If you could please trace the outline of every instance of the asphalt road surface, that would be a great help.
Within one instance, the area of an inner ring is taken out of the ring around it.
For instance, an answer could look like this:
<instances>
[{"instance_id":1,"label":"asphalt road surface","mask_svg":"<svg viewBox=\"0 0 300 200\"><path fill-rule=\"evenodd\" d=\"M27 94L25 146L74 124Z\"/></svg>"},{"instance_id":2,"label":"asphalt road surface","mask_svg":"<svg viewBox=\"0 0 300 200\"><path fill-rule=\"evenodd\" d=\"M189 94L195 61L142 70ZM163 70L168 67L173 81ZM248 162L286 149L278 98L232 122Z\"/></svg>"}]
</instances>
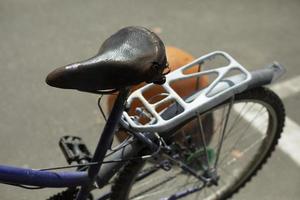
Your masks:
<instances>
[{"instance_id":1,"label":"asphalt road surface","mask_svg":"<svg viewBox=\"0 0 300 200\"><path fill-rule=\"evenodd\" d=\"M249 70L264 66L275 60L287 67L287 73L280 82L285 83L284 87L277 85L275 89L283 98L287 111L288 119L286 135L292 135L292 138L284 138L275 154L255 179L232 199L239 200L261 199L266 200L296 200L300 198L299 148L298 137L300 120L299 103L300 95L298 78L300 74L300 42L299 38L300 28L300 0L224 1L176 1L172 0L160 1L124 1L36 0L1 0L0 5L0 143L0 163L35 168L52 167L66 164L57 144L59 137L68 134L77 135L83 138L93 151L104 123L99 114L97 106L97 96L78 92L55 89L47 86L44 81L46 75L54 68L91 57L96 54L103 40L119 29L129 25L140 25L156 30L166 44L184 49L197 57L215 50L227 51ZM16 199L20 200L45 199L59 190L55 189L30 191L0 184L0 200Z\"/></svg>"}]
</instances>

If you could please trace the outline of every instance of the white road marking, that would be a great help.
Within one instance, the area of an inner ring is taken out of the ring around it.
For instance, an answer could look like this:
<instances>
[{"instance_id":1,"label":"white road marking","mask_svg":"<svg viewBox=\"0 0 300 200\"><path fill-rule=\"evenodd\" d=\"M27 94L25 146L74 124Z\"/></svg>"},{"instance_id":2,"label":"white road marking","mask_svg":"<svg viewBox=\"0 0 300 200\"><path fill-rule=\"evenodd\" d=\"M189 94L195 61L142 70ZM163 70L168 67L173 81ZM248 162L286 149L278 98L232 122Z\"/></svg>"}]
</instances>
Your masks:
<instances>
[{"instance_id":1,"label":"white road marking","mask_svg":"<svg viewBox=\"0 0 300 200\"><path fill-rule=\"evenodd\" d=\"M281 151L285 152L293 161L299 165L300 165L300 126L295 122L287 117L286 118L284 130L281 137L279 141L278 147L279 147ZM243 115L243 117L246 121L251 122L251 126L263 134L267 127L262 127L262 125L259 120L252 120L254 119L257 112L255 111L249 111ZM237 104L233 109L240 110L240 108Z\"/></svg>"},{"instance_id":2,"label":"white road marking","mask_svg":"<svg viewBox=\"0 0 300 200\"><path fill-rule=\"evenodd\" d=\"M287 117L286 116L286 121L283 133L281 138L279 142L279 148L284 152L290 156L292 160L294 160L300 167L300 127L296 122L291 119ZM296 94L300 92L300 76L297 76L293 78L282 82L280 82L275 84L270 87L273 91L277 93L282 99L289 97Z\"/></svg>"},{"instance_id":3,"label":"white road marking","mask_svg":"<svg viewBox=\"0 0 300 200\"><path fill-rule=\"evenodd\" d=\"M271 85L271 89L277 93L282 99L285 98L286 98L300 92L300 76L297 76L293 78L282 82L277 83L273 85Z\"/></svg>"},{"instance_id":4,"label":"white road marking","mask_svg":"<svg viewBox=\"0 0 300 200\"><path fill-rule=\"evenodd\" d=\"M287 117L286 116L286 121L284 130L282 134L282 136L279 142L279 147L282 151L286 153L300 166L300 126L295 122Z\"/></svg>"}]
</instances>

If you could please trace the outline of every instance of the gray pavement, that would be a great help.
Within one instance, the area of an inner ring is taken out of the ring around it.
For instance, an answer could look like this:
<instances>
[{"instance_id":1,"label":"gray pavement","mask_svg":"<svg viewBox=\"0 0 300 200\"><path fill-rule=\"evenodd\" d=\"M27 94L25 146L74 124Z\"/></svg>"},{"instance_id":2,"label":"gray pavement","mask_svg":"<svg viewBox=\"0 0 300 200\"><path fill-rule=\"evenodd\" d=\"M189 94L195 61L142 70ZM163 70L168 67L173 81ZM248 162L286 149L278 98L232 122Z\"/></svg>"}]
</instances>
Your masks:
<instances>
[{"instance_id":1,"label":"gray pavement","mask_svg":"<svg viewBox=\"0 0 300 200\"><path fill-rule=\"evenodd\" d=\"M100 130L103 126L96 104L98 96L72 91L59 90L46 86L44 79L48 72L54 68L93 56L97 51L103 40L122 27L130 25L139 25L151 28L158 28L162 31L160 35L167 45L179 47L197 56L216 50L223 50L230 53L249 69L260 67L277 60L286 66L288 70L284 80L300 75L299 63L300 43L299 37L300 29L300 1L296 0L226 1L176 1L172 0L160 1L106 1L54 0L50 1L42 0L1 0L0 5L0 112L0 163L37 168L59 165L64 164L64 159L58 148L57 142L60 137L67 134L80 135L93 149L98 138ZM232 199L240 200L261 199L266 200L299 199L300 174L299 167L284 153L276 151L268 164L248 186ZM0 185L0 200L18 199L22 200L35 199L45 199L57 189L31 191ZM287 109L287 113L295 122L300 123L299 102L299 93L284 99Z\"/></svg>"}]
</instances>

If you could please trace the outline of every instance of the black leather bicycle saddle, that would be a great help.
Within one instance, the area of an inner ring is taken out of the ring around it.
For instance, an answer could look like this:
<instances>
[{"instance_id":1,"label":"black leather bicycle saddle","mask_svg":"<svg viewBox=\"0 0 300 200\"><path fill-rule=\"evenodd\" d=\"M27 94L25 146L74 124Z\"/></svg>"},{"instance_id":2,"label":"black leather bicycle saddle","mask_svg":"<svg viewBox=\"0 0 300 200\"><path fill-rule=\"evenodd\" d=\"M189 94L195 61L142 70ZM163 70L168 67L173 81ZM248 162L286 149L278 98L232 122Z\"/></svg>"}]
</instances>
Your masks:
<instances>
[{"instance_id":1,"label":"black leather bicycle saddle","mask_svg":"<svg viewBox=\"0 0 300 200\"><path fill-rule=\"evenodd\" d=\"M167 64L165 49L164 45L160 38L154 33L147 29L142 27L127 27L120 30L107 39L102 45L97 55L87 60L58 68L53 71L47 76L46 81L50 86L67 89L75 89L83 91L95 91L113 89L119 89L146 81L147 82L153 82L160 83L164 82L163 71Z\"/></svg>"}]
</instances>

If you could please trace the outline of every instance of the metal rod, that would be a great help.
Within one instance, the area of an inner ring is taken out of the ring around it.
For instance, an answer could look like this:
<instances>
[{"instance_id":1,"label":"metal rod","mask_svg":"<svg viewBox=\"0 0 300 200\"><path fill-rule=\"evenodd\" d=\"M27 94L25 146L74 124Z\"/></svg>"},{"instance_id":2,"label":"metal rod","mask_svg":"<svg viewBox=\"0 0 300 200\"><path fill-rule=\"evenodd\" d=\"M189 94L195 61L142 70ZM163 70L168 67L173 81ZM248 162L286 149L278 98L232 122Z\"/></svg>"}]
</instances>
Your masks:
<instances>
[{"instance_id":1,"label":"metal rod","mask_svg":"<svg viewBox=\"0 0 300 200\"><path fill-rule=\"evenodd\" d=\"M234 99L234 95L230 100L229 106L228 109L226 116L225 122L223 128L221 137L219 141L219 145L217 151L216 160L214 166L215 170L216 168L218 163L221 150L224 139L225 133L226 130L229 117L233 103Z\"/></svg>"},{"instance_id":2,"label":"metal rod","mask_svg":"<svg viewBox=\"0 0 300 200\"><path fill-rule=\"evenodd\" d=\"M198 91L199 89L200 84L199 80L201 76L197 76L196 81L196 86L195 91ZM201 68L201 63L199 63L198 66L198 72L200 72Z\"/></svg>"},{"instance_id":3,"label":"metal rod","mask_svg":"<svg viewBox=\"0 0 300 200\"><path fill-rule=\"evenodd\" d=\"M198 112L197 115L198 129L200 130L201 134L201 142L202 142L205 154L205 158L207 163L207 167L210 168L209 163L209 159L207 149L207 147L205 135L202 123L202 119L201 121L200 116Z\"/></svg>"}]
</instances>

